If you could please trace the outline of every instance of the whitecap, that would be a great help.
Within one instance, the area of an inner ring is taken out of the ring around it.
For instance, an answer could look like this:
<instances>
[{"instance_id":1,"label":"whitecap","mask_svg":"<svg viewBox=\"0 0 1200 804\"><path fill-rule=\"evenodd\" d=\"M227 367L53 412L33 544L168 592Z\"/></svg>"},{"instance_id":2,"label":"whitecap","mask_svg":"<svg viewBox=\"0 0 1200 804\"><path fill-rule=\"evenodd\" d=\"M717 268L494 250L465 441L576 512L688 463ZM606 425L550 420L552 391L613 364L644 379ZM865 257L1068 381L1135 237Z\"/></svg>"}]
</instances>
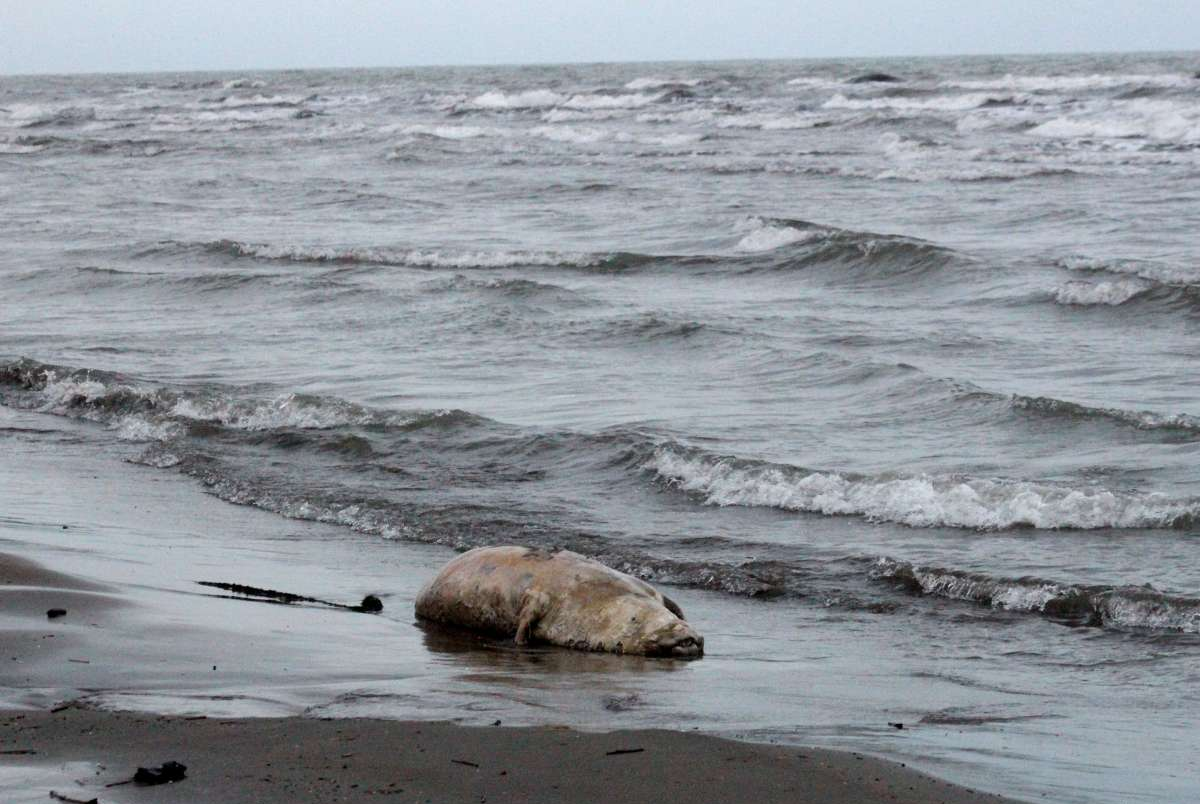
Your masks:
<instances>
[{"instance_id":1,"label":"whitecap","mask_svg":"<svg viewBox=\"0 0 1200 804\"><path fill-rule=\"evenodd\" d=\"M1092 487L1073 487L1014 480L977 478L954 475L934 475L862 477L831 472L811 471L784 465L742 460L664 445L644 465L677 488L700 495L707 504L721 506L764 506L790 511L861 516L874 521L892 521L915 527L954 527L991 530L1026 526L1040 529L1165 528L1190 520L1200 512L1200 502L1173 500L1162 494L1121 492Z\"/></svg>"},{"instance_id":2,"label":"whitecap","mask_svg":"<svg viewBox=\"0 0 1200 804\"><path fill-rule=\"evenodd\" d=\"M1092 282L1076 281L1067 282L1055 289L1055 301L1060 304L1085 306L1096 305L1118 306L1150 288L1148 283L1135 279L1118 279L1111 281Z\"/></svg>"},{"instance_id":3,"label":"whitecap","mask_svg":"<svg viewBox=\"0 0 1200 804\"><path fill-rule=\"evenodd\" d=\"M506 93L499 91L490 91L477 96L470 102L472 106L483 109L529 109L542 108L560 105L566 98L561 95L548 89L536 89L512 93Z\"/></svg>"}]
</instances>

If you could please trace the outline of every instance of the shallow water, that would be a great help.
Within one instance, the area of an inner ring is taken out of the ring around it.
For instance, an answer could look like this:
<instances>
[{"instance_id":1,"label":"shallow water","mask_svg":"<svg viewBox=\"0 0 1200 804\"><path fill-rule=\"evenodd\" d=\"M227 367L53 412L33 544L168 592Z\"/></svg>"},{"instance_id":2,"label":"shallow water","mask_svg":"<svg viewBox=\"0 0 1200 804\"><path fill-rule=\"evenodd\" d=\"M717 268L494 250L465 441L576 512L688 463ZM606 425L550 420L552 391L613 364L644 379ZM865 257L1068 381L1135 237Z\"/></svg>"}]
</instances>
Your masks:
<instances>
[{"instance_id":1,"label":"shallow water","mask_svg":"<svg viewBox=\"0 0 1200 804\"><path fill-rule=\"evenodd\" d=\"M827 743L880 725L872 713L905 698L923 718L948 699L956 734L930 753L991 778L1019 778L1068 800L1175 800L1171 780L1198 778L1177 748L1195 749L1194 663L1200 649L1200 565L1194 559L1200 407L1190 366L1197 348L1200 92L1195 55L743 63L0 79L0 233L0 401L10 409L84 420L88 447L231 501L319 523L408 562L412 543L461 547L510 541L571 547L652 581L695 589L711 651L726 623L753 621L761 640L727 629L737 649L690 666L762 692L693 708L721 728L791 733ZM0 436L53 453L57 437L23 428ZM780 644L796 655L830 656L804 669L768 660ZM288 545L331 562L331 539ZM903 81L858 85L846 79L877 69ZM520 655L491 649L488 661L522 663ZM43 495L63 493L52 481L30 478Z\"/></svg>"}]
</instances>

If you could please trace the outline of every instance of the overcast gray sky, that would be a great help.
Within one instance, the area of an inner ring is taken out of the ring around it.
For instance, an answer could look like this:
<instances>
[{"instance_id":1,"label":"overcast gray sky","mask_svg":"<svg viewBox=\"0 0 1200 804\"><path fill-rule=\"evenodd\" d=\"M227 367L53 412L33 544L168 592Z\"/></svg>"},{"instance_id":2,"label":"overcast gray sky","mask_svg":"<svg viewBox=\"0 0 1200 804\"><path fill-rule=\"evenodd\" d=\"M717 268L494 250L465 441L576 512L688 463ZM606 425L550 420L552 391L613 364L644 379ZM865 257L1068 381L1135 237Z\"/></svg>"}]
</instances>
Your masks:
<instances>
[{"instance_id":1,"label":"overcast gray sky","mask_svg":"<svg viewBox=\"0 0 1200 804\"><path fill-rule=\"evenodd\" d=\"M0 0L0 73L181 70L451 64L1006 53L1130 50L1189 50L1200 48L1200 0L740 0L559 0L550 3L533 0L227 0Z\"/></svg>"}]
</instances>

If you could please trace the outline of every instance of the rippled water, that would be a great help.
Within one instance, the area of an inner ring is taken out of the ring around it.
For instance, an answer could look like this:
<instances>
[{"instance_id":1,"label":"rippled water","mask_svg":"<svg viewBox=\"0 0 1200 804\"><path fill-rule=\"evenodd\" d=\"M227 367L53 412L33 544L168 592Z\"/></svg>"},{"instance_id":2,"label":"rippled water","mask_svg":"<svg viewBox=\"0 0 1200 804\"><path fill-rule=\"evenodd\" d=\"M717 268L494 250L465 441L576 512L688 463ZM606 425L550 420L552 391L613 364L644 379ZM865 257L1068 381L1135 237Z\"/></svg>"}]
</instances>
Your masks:
<instances>
[{"instance_id":1,"label":"rippled water","mask_svg":"<svg viewBox=\"0 0 1200 804\"><path fill-rule=\"evenodd\" d=\"M194 477L201 488L230 501L396 539L466 546L514 541L570 547L651 580L808 610L843 611L943 647L895 674L966 673L985 659L979 683L1081 688L1092 703L1126 684L1152 691L1115 708L1165 745L1196 737L1156 717L1162 702L1199 717L1200 566L1193 547L1200 524L1200 394L1193 369L1200 335L1200 55L577 66L0 79L0 403L96 422L97 449L129 451L131 460ZM1111 748L1105 718L1064 703L1067 718ZM899 81L852 81L879 69ZM1055 779L1086 768L1050 763ZM840 619L822 625L836 647Z\"/></svg>"}]
</instances>

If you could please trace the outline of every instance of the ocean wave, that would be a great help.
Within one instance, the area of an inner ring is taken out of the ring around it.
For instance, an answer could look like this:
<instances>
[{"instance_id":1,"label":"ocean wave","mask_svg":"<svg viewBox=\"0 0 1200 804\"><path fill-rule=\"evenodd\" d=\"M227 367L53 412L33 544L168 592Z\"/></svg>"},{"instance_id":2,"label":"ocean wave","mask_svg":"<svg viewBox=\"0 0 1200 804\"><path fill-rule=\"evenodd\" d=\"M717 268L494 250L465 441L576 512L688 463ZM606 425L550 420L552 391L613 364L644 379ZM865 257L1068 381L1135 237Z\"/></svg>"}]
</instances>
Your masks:
<instances>
[{"instance_id":1,"label":"ocean wave","mask_svg":"<svg viewBox=\"0 0 1200 804\"><path fill-rule=\"evenodd\" d=\"M1034 166L1018 166L1001 164L993 165L967 165L956 167L933 164L909 165L888 169L875 174L874 179L881 181L933 182L937 181L971 183L1002 182L1014 182L1033 179L1078 177L1086 174L1079 171L1067 168L1046 168Z\"/></svg>"},{"instance_id":2,"label":"ocean wave","mask_svg":"<svg viewBox=\"0 0 1200 804\"><path fill-rule=\"evenodd\" d=\"M1166 414L1149 411L1142 411L1103 407L1095 407L1048 397L1037 397L1014 395L1010 400L1013 408L1043 414L1080 419L1108 419L1143 430L1169 430L1200 434L1200 417L1187 414Z\"/></svg>"},{"instance_id":3,"label":"ocean wave","mask_svg":"<svg viewBox=\"0 0 1200 804\"><path fill-rule=\"evenodd\" d=\"M575 306L587 303L587 297L579 292L556 284L514 277L480 280L460 274L450 278L430 283L430 289L437 292L454 291L480 291L517 299L531 299L544 298Z\"/></svg>"},{"instance_id":4,"label":"ocean wave","mask_svg":"<svg viewBox=\"0 0 1200 804\"><path fill-rule=\"evenodd\" d=\"M1063 305L1084 306L1104 305L1111 306L1120 305L1144 293L1153 287L1150 283L1135 278L1092 283L1081 281L1070 281L1055 289L1054 296L1056 302Z\"/></svg>"},{"instance_id":5,"label":"ocean wave","mask_svg":"<svg viewBox=\"0 0 1200 804\"><path fill-rule=\"evenodd\" d=\"M1168 631L1200 634L1200 600L1183 596L1169 595L1151 589L1135 587L1104 587L1068 584L1034 578L998 578L982 573L922 566L887 558L879 558L871 574L877 579L897 582L912 593L974 603L999 610L1036 613L1075 624L1130 630Z\"/></svg>"},{"instance_id":6,"label":"ocean wave","mask_svg":"<svg viewBox=\"0 0 1200 804\"><path fill-rule=\"evenodd\" d=\"M50 108L32 105L10 107L8 118L24 129L60 127L71 127L94 121L96 117L96 108L89 106L70 106Z\"/></svg>"},{"instance_id":7,"label":"ocean wave","mask_svg":"<svg viewBox=\"0 0 1200 804\"><path fill-rule=\"evenodd\" d=\"M693 78L666 78L651 76L646 76L633 79L625 84L624 88L632 91L636 91L682 87L695 87L703 83L703 79Z\"/></svg>"},{"instance_id":8,"label":"ocean wave","mask_svg":"<svg viewBox=\"0 0 1200 804\"><path fill-rule=\"evenodd\" d=\"M1073 92L1116 89L1132 86L1171 88L1176 87L1185 88L1195 85L1195 80L1187 74L1162 73L1158 74L1101 74L1079 75L1020 75L1010 74L997 78L969 80L958 80L943 82L942 86L979 91L1002 90L1017 92Z\"/></svg>"},{"instance_id":9,"label":"ocean wave","mask_svg":"<svg viewBox=\"0 0 1200 804\"><path fill-rule=\"evenodd\" d=\"M225 81L222 85L224 89L230 90L234 89L257 88L262 88L268 85L266 82L260 79L254 79L242 77ZM209 86L209 81L204 84L192 86Z\"/></svg>"},{"instance_id":10,"label":"ocean wave","mask_svg":"<svg viewBox=\"0 0 1200 804\"><path fill-rule=\"evenodd\" d=\"M544 88L511 93L507 93L497 90L486 92L475 97L468 103L471 107L488 110L536 109L561 105L568 97Z\"/></svg>"},{"instance_id":11,"label":"ocean wave","mask_svg":"<svg viewBox=\"0 0 1200 804\"><path fill-rule=\"evenodd\" d=\"M238 258L301 263L353 265L357 264L420 268L486 269L512 267L602 267L607 261L620 259L620 255L605 255L576 252L502 251L466 251L345 247L252 243L228 240L194 243L166 241L141 252L139 256L154 256L162 253L199 251Z\"/></svg>"},{"instance_id":12,"label":"ocean wave","mask_svg":"<svg viewBox=\"0 0 1200 804\"><path fill-rule=\"evenodd\" d=\"M397 133L408 135L426 136L450 140L464 140L485 137L502 137L509 136L512 132L506 129L494 127L462 125L445 125L411 124L399 126L389 126L380 130L384 133Z\"/></svg>"},{"instance_id":13,"label":"ocean wave","mask_svg":"<svg viewBox=\"0 0 1200 804\"><path fill-rule=\"evenodd\" d=\"M175 437L193 423L206 423L237 430L260 431L287 429L323 430L346 427L385 427L402 429L473 420L470 414L451 410L419 411L392 411L366 407L335 397L290 393L268 398L235 395L224 391L187 391L143 383L116 373L51 365L23 359L0 365L0 401L15 407L106 424L123 436L134 439Z\"/></svg>"},{"instance_id":14,"label":"ocean wave","mask_svg":"<svg viewBox=\"0 0 1200 804\"><path fill-rule=\"evenodd\" d=\"M1080 255L1072 255L1055 260L1056 266L1064 269L1086 273L1104 273L1137 277L1159 285L1181 288L1192 288L1200 286L1200 273L1195 269L1160 261L1140 259L1110 259L1089 257Z\"/></svg>"},{"instance_id":15,"label":"ocean wave","mask_svg":"<svg viewBox=\"0 0 1200 804\"><path fill-rule=\"evenodd\" d=\"M304 96L300 95L269 95L256 94L254 95L237 95L227 96L207 101L208 104L216 104L230 108L257 107L297 107L307 101L317 100L315 95Z\"/></svg>"},{"instance_id":16,"label":"ocean wave","mask_svg":"<svg viewBox=\"0 0 1200 804\"><path fill-rule=\"evenodd\" d=\"M662 93L652 94L640 93L611 95L599 94L574 94L560 104L567 109L588 110L621 109L636 109L653 103L662 98Z\"/></svg>"},{"instance_id":17,"label":"ocean wave","mask_svg":"<svg viewBox=\"0 0 1200 804\"><path fill-rule=\"evenodd\" d=\"M851 98L841 94L837 94L824 103L821 108L847 110L886 110L900 112L960 112L999 104L1014 105L1028 101L1026 97L1019 95L999 95L991 93L970 93L954 95L941 95L924 98L917 98L898 96L863 98Z\"/></svg>"},{"instance_id":18,"label":"ocean wave","mask_svg":"<svg viewBox=\"0 0 1200 804\"><path fill-rule=\"evenodd\" d=\"M766 131L807 129L828 126L832 122L828 116L808 113L783 113L756 112L724 115L716 118L716 125L720 128L758 129Z\"/></svg>"},{"instance_id":19,"label":"ocean wave","mask_svg":"<svg viewBox=\"0 0 1200 804\"><path fill-rule=\"evenodd\" d=\"M831 234L831 230L816 228L803 228L781 222L775 223L762 219L752 219L749 232L741 238L735 246L736 251L755 253L774 250L790 245L827 237Z\"/></svg>"},{"instance_id":20,"label":"ocean wave","mask_svg":"<svg viewBox=\"0 0 1200 804\"><path fill-rule=\"evenodd\" d=\"M822 265L839 268L839 276L848 277L847 269L856 270L855 279L861 280L864 272L881 277L909 276L946 267L955 262L968 262L965 256L930 242L900 235L889 235L849 230L794 219L751 217L740 226L745 232L735 246L735 250L758 256L749 259L748 270L774 270L812 267Z\"/></svg>"},{"instance_id":21,"label":"ocean wave","mask_svg":"<svg viewBox=\"0 0 1200 804\"><path fill-rule=\"evenodd\" d=\"M1092 139L1136 139L1188 144L1200 143L1200 109L1196 105L1166 100L1146 99L1136 99L1125 101L1104 103L1087 107L1083 111L1054 118L1029 130L1030 135L1063 140Z\"/></svg>"},{"instance_id":22,"label":"ocean wave","mask_svg":"<svg viewBox=\"0 0 1200 804\"><path fill-rule=\"evenodd\" d=\"M531 134L551 141L578 144L593 144L605 139L606 133L598 129L559 124L540 126L530 129Z\"/></svg>"},{"instance_id":23,"label":"ocean wave","mask_svg":"<svg viewBox=\"0 0 1200 804\"><path fill-rule=\"evenodd\" d=\"M643 466L675 489L699 496L705 504L720 506L755 506L828 515L860 516L872 521L891 521L915 527L950 527L989 530L1029 527L1039 529L1168 528L1190 526L1200 514L1200 501L1171 499L1162 494L1113 491L1096 487L1080 487L1004 479L973 478L959 475L859 476L713 454L697 449L668 444L658 447Z\"/></svg>"}]
</instances>

